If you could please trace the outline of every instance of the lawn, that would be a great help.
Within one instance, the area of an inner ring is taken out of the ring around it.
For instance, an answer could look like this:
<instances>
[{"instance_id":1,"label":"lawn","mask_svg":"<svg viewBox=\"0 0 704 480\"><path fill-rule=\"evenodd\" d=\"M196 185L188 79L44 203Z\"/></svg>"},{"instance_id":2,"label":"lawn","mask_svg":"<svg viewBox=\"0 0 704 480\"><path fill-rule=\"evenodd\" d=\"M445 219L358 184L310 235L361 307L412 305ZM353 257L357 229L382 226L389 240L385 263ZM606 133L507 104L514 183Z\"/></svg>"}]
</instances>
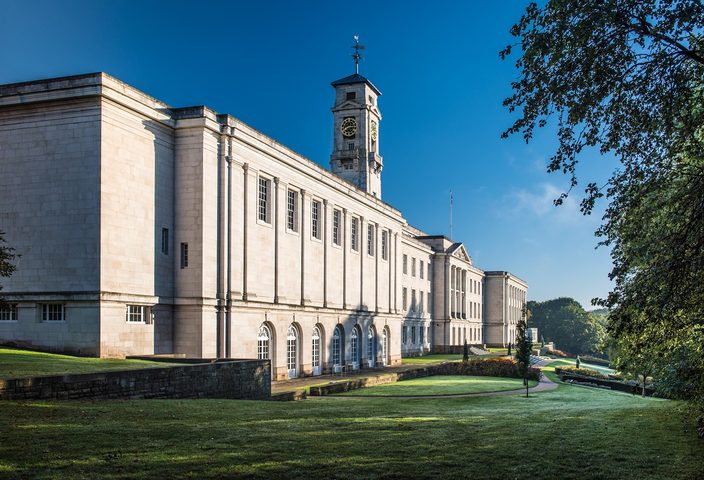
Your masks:
<instances>
[{"instance_id":1,"label":"lawn","mask_svg":"<svg viewBox=\"0 0 704 480\"><path fill-rule=\"evenodd\" d=\"M517 396L422 399L314 399L289 403L217 400L154 400L99 402L3 402L0 412L0 478L70 479L74 478L135 479L174 478L309 478L366 479L451 478L514 479L518 478L603 479L699 479L704 471L704 441L698 440L679 403L563 384L556 390L535 394L528 398Z\"/></svg>"},{"instance_id":2,"label":"lawn","mask_svg":"<svg viewBox=\"0 0 704 480\"><path fill-rule=\"evenodd\" d=\"M104 359L88 357L76 357L0 347L0 378L24 377L46 375L61 375L69 373L90 373L100 371L133 369L169 366L169 363L138 360L114 359Z\"/></svg>"},{"instance_id":3,"label":"lawn","mask_svg":"<svg viewBox=\"0 0 704 480\"><path fill-rule=\"evenodd\" d=\"M462 361L463 355L461 354L431 354L417 357L406 357L402 358L402 364L407 365L426 364L439 363L447 361Z\"/></svg>"},{"instance_id":4,"label":"lawn","mask_svg":"<svg viewBox=\"0 0 704 480\"><path fill-rule=\"evenodd\" d=\"M434 395L447 395L504 391L524 388L522 380L510 378L474 376L432 376L354 390L340 394L346 396L411 396ZM538 382L532 381L530 387L535 386Z\"/></svg>"}]
</instances>

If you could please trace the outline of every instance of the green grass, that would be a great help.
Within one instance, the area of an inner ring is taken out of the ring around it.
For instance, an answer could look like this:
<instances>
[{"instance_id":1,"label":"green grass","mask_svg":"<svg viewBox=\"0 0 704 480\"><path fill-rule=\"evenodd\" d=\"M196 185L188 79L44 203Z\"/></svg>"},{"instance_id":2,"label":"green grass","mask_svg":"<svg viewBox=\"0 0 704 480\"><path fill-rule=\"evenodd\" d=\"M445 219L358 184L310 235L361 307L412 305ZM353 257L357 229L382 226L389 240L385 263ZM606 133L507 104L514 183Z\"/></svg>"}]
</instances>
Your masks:
<instances>
[{"instance_id":1,"label":"green grass","mask_svg":"<svg viewBox=\"0 0 704 480\"><path fill-rule=\"evenodd\" d=\"M428 364L445 362L446 361L461 361L463 357L462 354L430 354L425 356L415 357L406 357L402 359L402 364L407 365Z\"/></svg>"},{"instance_id":2,"label":"green grass","mask_svg":"<svg viewBox=\"0 0 704 480\"><path fill-rule=\"evenodd\" d=\"M9 378L51 375L60 375L70 373L90 373L100 371L134 369L166 366L170 363L137 360L115 359L103 359L87 357L78 357L0 347L0 378Z\"/></svg>"},{"instance_id":3,"label":"green grass","mask_svg":"<svg viewBox=\"0 0 704 480\"><path fill-rule=\"evenodd\" d=\"M524 387L521 379L494 377L472 376L433 376L403 381L384 385L354 390L340 394L346 396L411 396L434 395L444 395L491 392L520 389ZM532 381L530 387L535 386L538 382Z\"/></svg>"},{"instance_id":4,"label":"green grass","mask_svg":"<svg viewBox=\"0 0 704 480\"><path fill-rule=\"evenodd\" d=\"M119 479L189 478L360 479L457 478L508 479L549 478L572 479L699 479L704 471L704 442L697 439L680 403L561 384L559 389L526 397L518 396L400 400L396 399L319 399L288 403L216 400L77 402L3 402L0 411L0 478L66 479L81 478Z\"/></svg>"}]
</instances>

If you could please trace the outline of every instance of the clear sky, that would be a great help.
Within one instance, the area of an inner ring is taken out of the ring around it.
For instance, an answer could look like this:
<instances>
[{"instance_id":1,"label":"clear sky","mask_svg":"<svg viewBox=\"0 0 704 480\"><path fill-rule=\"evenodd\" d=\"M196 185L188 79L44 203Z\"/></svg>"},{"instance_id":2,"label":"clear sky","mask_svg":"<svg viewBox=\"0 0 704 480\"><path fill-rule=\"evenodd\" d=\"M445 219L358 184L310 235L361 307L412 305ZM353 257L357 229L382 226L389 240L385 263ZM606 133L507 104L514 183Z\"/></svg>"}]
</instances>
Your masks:
<instances>
[{"instance_id":1,"label":"clear sky","mask_svg":"<svg viewBox=\"0 0 704 480\"><path fill-rule=\"evenodd\" d=\"M383 92L379 105L383 118L379 128L379 147L384 159L383 200L400 209L411 224L431 234L449 234L449 191L454 192L454 240L464 242L476 265L486 270L508 270L529 282L529 299L541 300L570 295L589 308L590 299L608 293L610 260L607 249L594 250L597 240L593 234L600 221L599 211L590 217L580 216L577 197L558 208L551 203L569 183L561 174L547 174L545 168L556 142L549 127L527 146L521 138L500 139L501 132L511 124L512 117L501 103L517 74L512 59L502 63L497 52L512 40L508 32L528 2L426 1L163 1L0 1L0 84L98 71L104 71L173 106L204 105L236 117L327 168L332 145L332 81L355 72L350 49L355 33L367 48L359 70ZM581 181L606 179L616 165L613 159L589 154L580 169Z\"/></svg>"}]
</instances>

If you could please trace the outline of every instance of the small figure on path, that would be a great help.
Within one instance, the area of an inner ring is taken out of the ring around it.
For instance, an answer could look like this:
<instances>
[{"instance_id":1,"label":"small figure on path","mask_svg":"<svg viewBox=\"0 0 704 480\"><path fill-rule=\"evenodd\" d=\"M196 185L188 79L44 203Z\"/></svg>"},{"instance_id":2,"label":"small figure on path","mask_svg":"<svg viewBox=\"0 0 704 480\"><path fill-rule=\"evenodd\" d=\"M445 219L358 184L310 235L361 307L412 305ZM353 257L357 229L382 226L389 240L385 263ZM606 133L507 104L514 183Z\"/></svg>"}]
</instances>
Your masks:
<instances>
[{"instance_id":1,"label":"small figure on path","mask_svg":"<svg viewBox=\"0 0 704 480\"><path fill-rule=\"evenodd\" d=\"M579 355L577 355L576 360L576 368L579 369L581 364L580 358Z\"/></svg>"}]
</instances>

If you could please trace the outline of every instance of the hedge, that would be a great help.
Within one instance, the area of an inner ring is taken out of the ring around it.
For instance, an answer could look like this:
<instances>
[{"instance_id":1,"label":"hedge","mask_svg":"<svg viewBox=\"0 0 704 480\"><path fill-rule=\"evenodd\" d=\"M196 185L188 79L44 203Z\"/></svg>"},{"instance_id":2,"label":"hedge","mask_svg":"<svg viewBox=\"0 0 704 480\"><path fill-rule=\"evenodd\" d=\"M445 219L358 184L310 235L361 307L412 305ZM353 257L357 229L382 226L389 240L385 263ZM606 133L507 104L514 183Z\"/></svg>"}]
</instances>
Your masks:
<instances>
[{"instance_id":1,"label":"hedge","mask_svg":"<svg viewBox=\"0 0 704 480\"><path fill-rule=\"evenodd\" d=\"M440 365L440 368L452 369L453 373L442 373L440 374L463 375L490 376L514 378L522 378L518 368L517 362L513 359L501 357L494 357L490 358L473 358L466 362L454 362ZM539 368L530 367L528 371L527 379L539 381L542 374Z\"/></svg>"}]
</instances>

